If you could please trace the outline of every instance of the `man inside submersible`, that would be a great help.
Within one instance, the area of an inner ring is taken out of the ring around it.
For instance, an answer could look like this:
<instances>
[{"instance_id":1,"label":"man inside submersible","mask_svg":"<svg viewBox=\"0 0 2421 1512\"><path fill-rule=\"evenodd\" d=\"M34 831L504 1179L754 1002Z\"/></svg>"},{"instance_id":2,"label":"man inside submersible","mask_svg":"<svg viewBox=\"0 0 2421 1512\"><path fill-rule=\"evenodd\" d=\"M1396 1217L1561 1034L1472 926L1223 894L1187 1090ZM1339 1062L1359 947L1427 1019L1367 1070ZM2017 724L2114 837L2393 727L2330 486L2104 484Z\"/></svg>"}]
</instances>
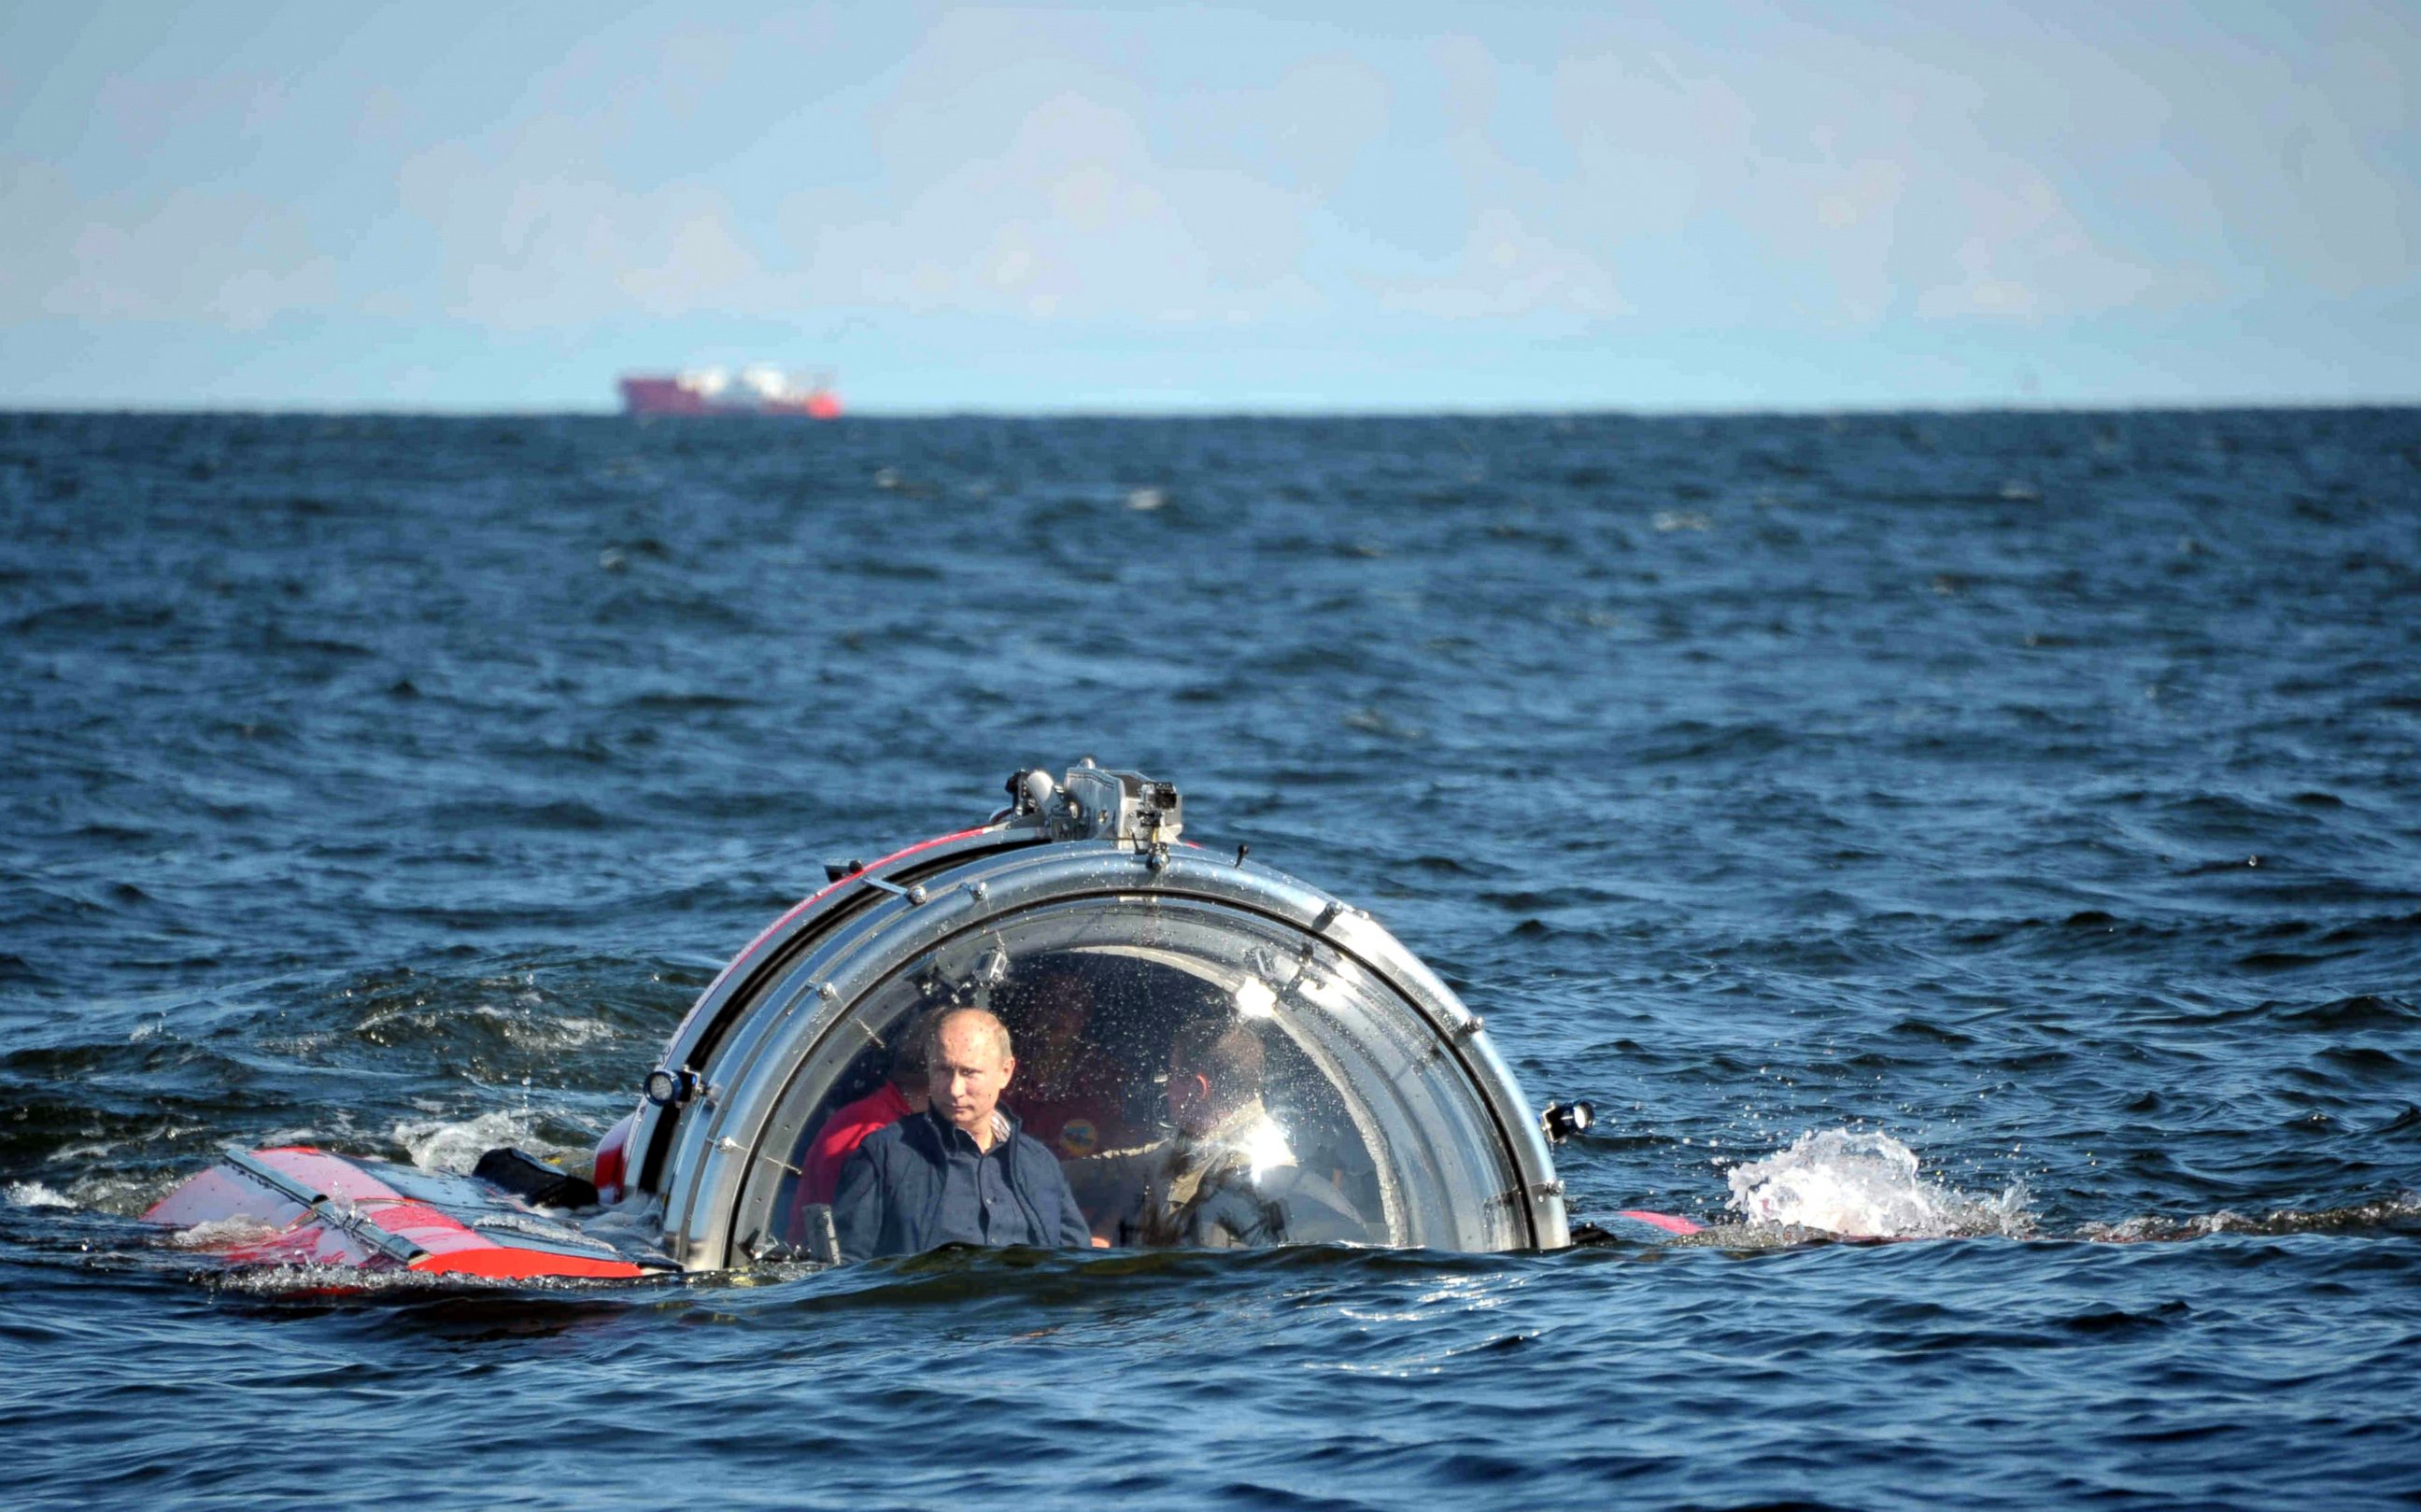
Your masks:
<instances>
[{"instance_id":1,"label":"man inside submersible","mask_svg":"<svg viewBox=\"0 0 2421 1512\"><path fill-rule=\"evenodd\" d=\"M1114 1222L1120 1244L1224 1248L1364 1239L1367 1227L1333 1183L1300 1167L1284 1129L1263 1103L1266 1055L1258 1037L1243 1022L1205 1016L1180 1026L1170 1048L1165 1094L1171 1134L1147 1146L1068 1161L1075 1186L1096 1197L1096 1211L1108 1205L1108 1193L1130 1194Z\"/></svg>"},{"instance_id":2,"label":"man inside submersible","mask_svg":"<svg viewBox=\"0 0 2421 1512\"><path fill-rule=\"evenodd\" d=\"M945 1245L1085 1247L1094 1240L1056 1158L998 1103L1016 1068L1007 1029L987 1009L969 1006L938 1014L929 1029L926 1061L929 1105L869 1136L843 1167L831 1209L840 1255L849 1260L917 1253Z\"/></svg>"},{"instance_id":3,"label":"man inside submersible","mask_svg":"<svg viewBox=\"0 0 2421 1512\"><path fill-rule=\"evenodd\" d=\"M843 1167L831 1208L838 1250L845 1260L916 1253L945 1245L1068 1247L1123 1245L1224 1248L1364 1239L1367 1227L1335 1184L1301 1167L1284 1128L1265 1105L1266 1053L1248 1024L1222 1014L1196 1018L1179 1026L1167 1053L1164 1097L1168 1133L1149 1144L1060 1161L1001 1101L1017 1068L1007 1026L987 1008L960 1007L938 1014L923 1033L929 1103L867 1138Z\"/></svg>"}]
</instances>

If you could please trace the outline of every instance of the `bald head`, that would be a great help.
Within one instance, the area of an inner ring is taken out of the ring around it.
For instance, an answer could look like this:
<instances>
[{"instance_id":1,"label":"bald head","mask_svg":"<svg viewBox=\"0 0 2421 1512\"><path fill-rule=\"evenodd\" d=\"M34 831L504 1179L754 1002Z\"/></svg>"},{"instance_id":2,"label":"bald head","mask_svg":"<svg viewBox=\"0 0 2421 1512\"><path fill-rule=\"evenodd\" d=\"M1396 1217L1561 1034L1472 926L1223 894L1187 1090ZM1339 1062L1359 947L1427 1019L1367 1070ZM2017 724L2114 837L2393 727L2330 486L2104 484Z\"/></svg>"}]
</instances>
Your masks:
<instances>
[{"instance_id":1,"label":"bald head","mask_svg":"<svg viewBox=\"0 0 2421 1512\"><path fill-rule=\"evenodd\" d=\"M924 1052L929 1062L941 1044L945 1031L961 1026L990 1047L998 1059L1007 1060L1012 1057L1011 1037L1004 1021L988 1009L972 1006L961 1006L943 1010L932 1018L927 1028Z\"/></svg>"}]
</instances>

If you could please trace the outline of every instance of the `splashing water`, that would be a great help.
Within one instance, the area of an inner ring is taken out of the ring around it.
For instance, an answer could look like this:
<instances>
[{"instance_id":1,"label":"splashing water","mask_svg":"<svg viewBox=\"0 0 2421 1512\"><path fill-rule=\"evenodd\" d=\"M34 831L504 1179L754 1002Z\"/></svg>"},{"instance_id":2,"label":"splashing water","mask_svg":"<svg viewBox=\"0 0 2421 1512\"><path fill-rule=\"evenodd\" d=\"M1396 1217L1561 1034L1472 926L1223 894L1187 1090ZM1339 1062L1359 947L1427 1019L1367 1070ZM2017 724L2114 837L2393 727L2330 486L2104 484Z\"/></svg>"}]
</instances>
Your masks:
<instances>
[{"instance_id":1,"label":"splashing water","mask_svg":"<svg viewBox=\"0 0 2421 1512\"><path fill-rule=\"evenodd\" d=\"M279 1231L275 1225L249 1214L206 1221L175 1232L166 1237L165 1242L173 1248L202 1250L236 1245L273 1238Z\"/></svg>"},{"instance_id":2,"label":"splashing water","mask_svg":"<svg viewBox=\"0 0 2421 1512\"><path fill-rule=\"evenodd\" d=\"M1886 1134L1834 1129L1807 1133L1775 1155L1739 1165L1728 1174L1732 1207L1751 1223L1809 1229L1857 1238L1940 1237L2023 1231L2027 1223L2025 1188L2014 1183L1997 1198L1977 1200L1923 1177L1915 1153Z\"/></svg>"},{"instance_id":3,"label":"splashing water","mask_svg":"<svg viewBox=\"0 0 2421 1512\"><path fill-rule=\"evenodd\" d=\"M8 1184L1 1194L11 1204L25 1208L66 1208L75 1206L72 1199L39 1181L21 1181Z\"/></svg>"},{"instance_id":4,"label":"splashing water","mask_svg":"<svg viewBox=\"0 0 2421 1512\"><path fill-rule=\"evenodd\" d=\"M402 1121L395 1125L391 1137L407 1150L413 1163L424 1169L466 1175L485 1151L503 1146L518 1146L541 1155L554 1152L552 1146L540 1146L535 1138L531 1119L515 1112L497 1111L459 1121L437 1119Z\"/></svg>"}]
</instances>

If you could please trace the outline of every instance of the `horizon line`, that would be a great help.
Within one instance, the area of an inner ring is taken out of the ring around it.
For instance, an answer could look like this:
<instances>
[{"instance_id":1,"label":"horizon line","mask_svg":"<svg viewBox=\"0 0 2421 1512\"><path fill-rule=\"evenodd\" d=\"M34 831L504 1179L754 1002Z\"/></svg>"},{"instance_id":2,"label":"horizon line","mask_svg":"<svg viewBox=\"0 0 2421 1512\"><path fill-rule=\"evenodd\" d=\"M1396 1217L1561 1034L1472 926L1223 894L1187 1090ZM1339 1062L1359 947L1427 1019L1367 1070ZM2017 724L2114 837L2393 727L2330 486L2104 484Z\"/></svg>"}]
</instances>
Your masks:
<instances>
[{"instance_id":1,"label":"horizon line","mask_svg":"<svg viewBox=\"0 0 2421 1512\"><path fill-rule=\"evenodd\" d=\"M2407 397L2054 400L2033 398L1960 402L1850 402L1838 404L1698 405L1665 408L1646 405L1284 407L1240 406L1009 408L976 406L850 408L830 420L784 414L634 415L615 407L302 406L276 403L186 405L90 401L24 404L0 398L0 416L255 417L466 420L526 419L611 419L647 425L734 422L826 426L852 421L1009 420L1298 420L1442 418L1484 419L1632 418L1635 419L1807 418L1926 414L2117 414L2175 413L2385 411L2421 408L2421 394Z\"/></svg>"}]
</instances>

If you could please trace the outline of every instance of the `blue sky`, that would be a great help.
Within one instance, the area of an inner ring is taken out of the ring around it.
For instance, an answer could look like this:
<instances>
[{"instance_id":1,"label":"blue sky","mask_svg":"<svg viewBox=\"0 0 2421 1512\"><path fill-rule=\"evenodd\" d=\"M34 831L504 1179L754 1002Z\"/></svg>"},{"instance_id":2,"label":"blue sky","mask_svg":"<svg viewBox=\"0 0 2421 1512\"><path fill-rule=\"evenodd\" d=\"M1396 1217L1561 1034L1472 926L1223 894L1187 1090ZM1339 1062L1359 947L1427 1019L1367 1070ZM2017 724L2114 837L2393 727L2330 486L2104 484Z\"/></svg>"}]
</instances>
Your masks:
<instances>
[{"instance_id":1,"label":"blue sky","mask_svg":"<svg viewBox=\"0 0 2421 1512\"><path fill-rule=\"evenodd\" d=\"M43 6L0 4L0 405L558 410L608 408L617 372L757 360L833 367L859 410L1736 409L2421 399L2421 8L2409 5L1654 6L1028 9L894 7L643 7Z\"/></svg>"}]
</instances>

